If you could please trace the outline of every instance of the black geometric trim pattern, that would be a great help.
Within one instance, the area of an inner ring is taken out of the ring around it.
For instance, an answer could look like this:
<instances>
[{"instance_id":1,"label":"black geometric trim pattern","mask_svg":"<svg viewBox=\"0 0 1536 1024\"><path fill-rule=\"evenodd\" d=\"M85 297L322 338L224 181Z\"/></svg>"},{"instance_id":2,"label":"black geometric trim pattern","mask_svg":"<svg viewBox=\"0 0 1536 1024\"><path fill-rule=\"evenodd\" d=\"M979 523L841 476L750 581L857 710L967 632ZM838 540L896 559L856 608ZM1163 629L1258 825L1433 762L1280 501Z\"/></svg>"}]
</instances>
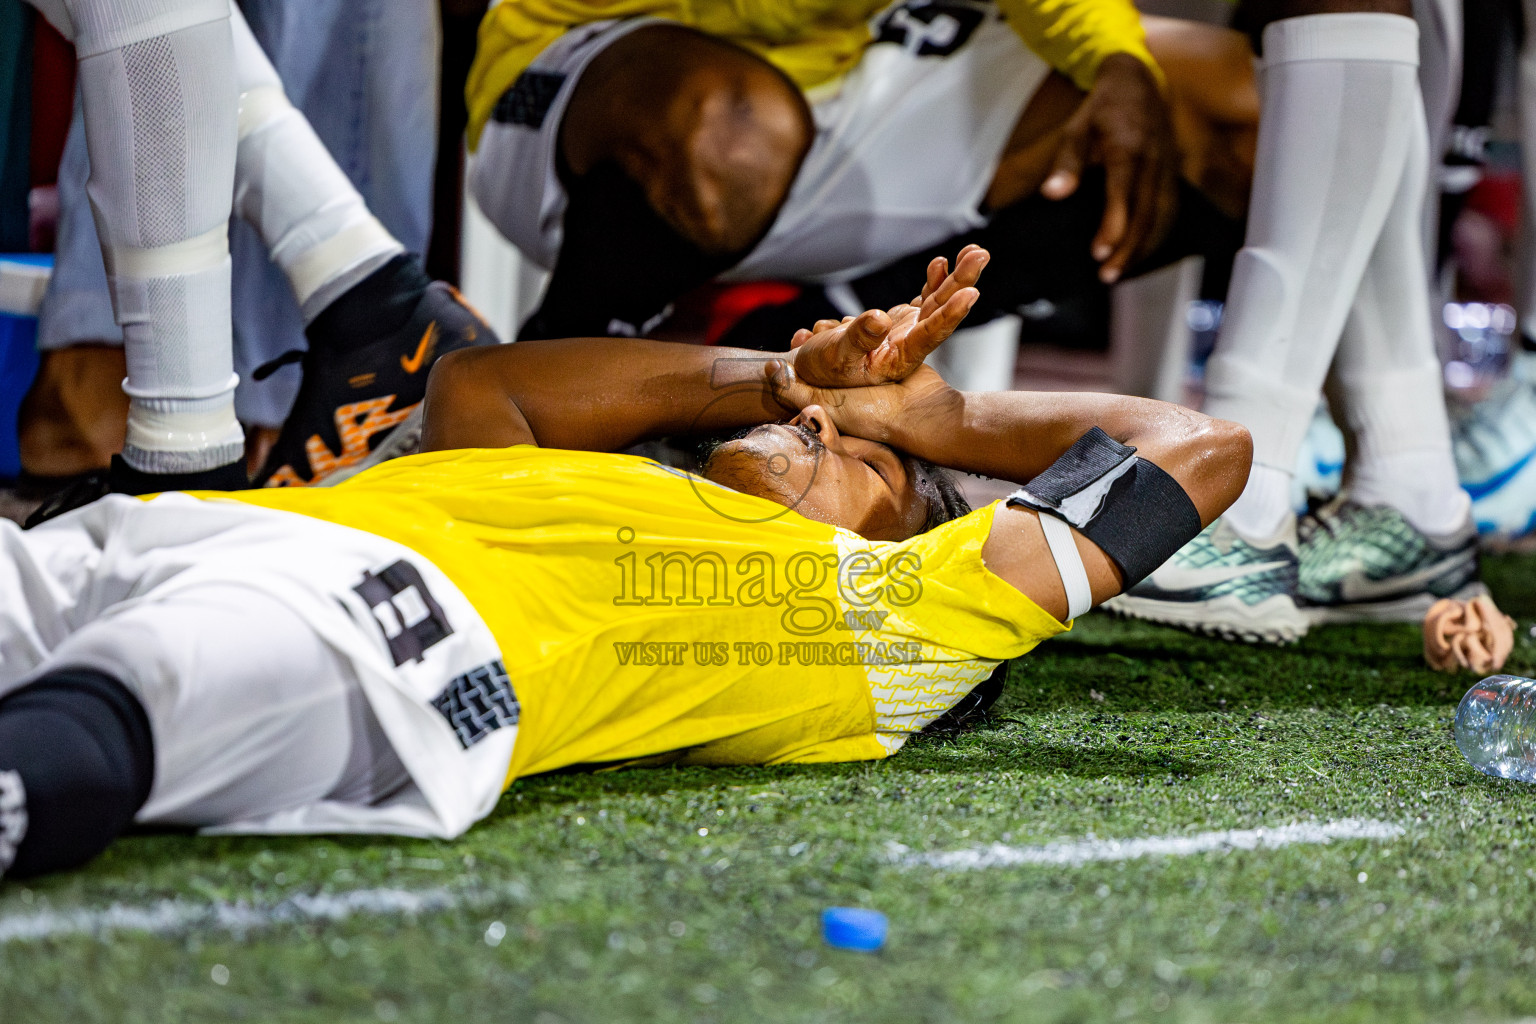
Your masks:
<instances>
[{"instance_id":1,"label":"black geometric trim pattern","mask_svg":"<svg viewBox=\"0 0 1536 1024\"><path fill-rule=\"evenodd\" d=\"M422 661L426 650L450 636L453 630L443 609L431 594L418 569L408 561L398 560L376 574L365 571L362 581L352 589L369 605L376 623L380 627L396 665L403 665L408 660Z\"/></svg>"},{"instance_id":2,"label":"black geometric trim pattern","mask_svg":"<svg viewBox=\"0 0 1536 1024\"><path fill-rule=\"evenodd\" d=\"M496 729L517 725L521 709L501 660L494 660L454 679L431 702L453 728L462 748L468 749Z\"/></svg>"},{"instance_id":3,"label":"black geometric trim pattern","mask_svg":"<svg viewBox=\"0 0 1536 1024\"><path fill-rule=\"evenodd\" d=\"M541 128L549 109L567 76L560 73L530 71L522 73L496 103L491 114L492 119L501 123L524 125L536 130Z\"/></svg>"}]
</instances>

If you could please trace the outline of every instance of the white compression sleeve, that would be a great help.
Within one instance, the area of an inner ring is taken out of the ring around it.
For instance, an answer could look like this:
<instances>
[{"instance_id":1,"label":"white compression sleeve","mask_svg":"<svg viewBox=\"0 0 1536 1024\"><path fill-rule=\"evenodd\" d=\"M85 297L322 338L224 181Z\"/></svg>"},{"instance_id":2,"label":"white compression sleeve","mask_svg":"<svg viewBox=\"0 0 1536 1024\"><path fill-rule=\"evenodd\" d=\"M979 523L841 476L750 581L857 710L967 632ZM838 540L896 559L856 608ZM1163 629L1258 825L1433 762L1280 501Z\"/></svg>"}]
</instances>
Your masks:
<instances>
[{"instance_id":1,"label":"white compression sleeve","mask_svg":"<svg viewBox=\"0 0 1536 1024\"><path fill-rule=\"evenodd\" d=\"M1071 527L1065 522L1051 515L1040 513L1038 518L1067 596L1068 606L1067 619L1074 619L1088 612L1093 606L1091 587L1081 555L1077 548Z\"/></svg>"},{"instance_id":2,"label":"white compression sleeve","mask_svg":"<svg viewBox=\"0 0 1536 1024\"><path fill-rule=\"evenodd\" d=\"M277 74L238 9L230 6L239 88L239 141L235 183L235 211L256 229L274 261L288 276L306 323L348 289L405 249L376 219L301 112L290 104Z\"/></svg>"},{"instance_id":3,"label":"white compression sleeve","mask_svg":"<svg viewBox=\"0 0 1536 1024\"><path fill-rule=\"evenodd\" d=\"M1263 102L1246 243L1235 263L1223 333L1207 373L1207 413L1243 423L1254 437L1256 477L1267 479L1291 472L1362 275L1398 189L1416 119L1423 119L1416 73L1418 58L1417 30L1411 18L1380 14L1324 14L1281 20L1266 28L1261 83ZM1290 514L1287 487L1265 487L1246 494L1225 514L1238 532L1253 537L1271 536Z\"/></svg>"},{"instance_id":4,"label":"white compression sleeve","mask_svg":"<svg viewBox=\"0 0 1536 1024\"><path fill-rule=\"evenodd\" d=\"M241 457L244 437L234 416L227 230L234 166L236 92L226 4L216 0L63 0L76 49L91 173L88 191L108 273L116 319L123 326L128 374L123 386L132 399L124 457L130 465L147 472L195 472L227 464Z\"/></svg>"},{"instance_id":5,"label":"white compression sleeve","mask_svg":"<svg viewBox=\"0 0 1536 1024\"><path fill-rule=\"evenodd\" d=\"M1424 118L1410 118L1411 146L1394 202L1365 271L1336 355L1331 388L1354 440L1346 489L1357 502L1395 506L1418 530L1441 535L1461 527L1468 515L1470 501L1458 482L1444 397L1442 372L1431 328L1432 311L1419 233L1430 161Z\"/></svg>"}]
</instances>

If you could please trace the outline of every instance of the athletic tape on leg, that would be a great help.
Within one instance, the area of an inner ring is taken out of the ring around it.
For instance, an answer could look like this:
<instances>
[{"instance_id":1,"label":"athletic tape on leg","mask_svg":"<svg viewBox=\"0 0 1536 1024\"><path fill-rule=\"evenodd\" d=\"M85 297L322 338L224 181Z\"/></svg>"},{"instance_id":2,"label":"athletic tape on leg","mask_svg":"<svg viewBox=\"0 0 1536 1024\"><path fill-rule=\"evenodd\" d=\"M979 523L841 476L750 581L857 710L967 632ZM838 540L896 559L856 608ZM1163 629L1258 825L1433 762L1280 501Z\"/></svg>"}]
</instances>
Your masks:
<instances>
[{"instance_id":1,"label":"athletic tape on leg","mask_svg":"<svg viewBox=\"0 0 1536 1024\"><path fill-rule=\"evenodd\" d=\"M1136 457L1134 448L1115 441L1097 427L1084 434L1050 467L1007 498L1008 505L1019 505L1068 522L1105 552L1119 568L1127 589L1147 576L1202 530L1199 514L1179 483L1153 463Z\"/></svg>"}]
</instances>

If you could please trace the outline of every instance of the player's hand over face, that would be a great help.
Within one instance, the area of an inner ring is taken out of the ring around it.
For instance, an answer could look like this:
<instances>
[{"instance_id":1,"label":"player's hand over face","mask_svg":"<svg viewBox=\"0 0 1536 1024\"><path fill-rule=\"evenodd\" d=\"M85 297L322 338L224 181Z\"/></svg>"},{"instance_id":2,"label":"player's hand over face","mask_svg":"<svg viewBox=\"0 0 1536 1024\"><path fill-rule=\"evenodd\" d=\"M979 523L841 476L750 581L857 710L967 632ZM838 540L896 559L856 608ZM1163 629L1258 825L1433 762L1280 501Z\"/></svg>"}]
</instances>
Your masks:
<instances>
[{"instance_id":1,"label":"player's hand over face","mask_svg":"<svg viewBox=\"0 0 1536 1024\"><path fill-rule=\"evenodd\" d=\"M1064 199L1077 189L1085 165L1102 162L1106 176L1106 205L1102 222L1091 244L1091 254L1101 265L1100 278L1107 283L1115 282L1133 260L1150 252L1166 233L1175 211L1177 158L1169 111L1152 72L1140 60L1128 54L1114 54L1102 61L1094 87L1065 126L1052 171L1040 190L1049 199Z\"/></svg>"},{"instance_id":2,"label":"player's hand over face","mask_svg":"<svg viewBox=\"0 0 1536 1024\"><path fill-rule=\"evenodd\" d=\"M799 383L820 388L849 388L898 382L908 377L922 364L924 359L957 328L979 296L975 285L991 254L972 244L960 252L953 272L948 272L948 263L942 256L931 261L922 293L910 302L885 311L869 310L856 317L820 321L810 330L802 329L792 338L790 366Z\"/></svg>"},{"instance_id":3,"label":"player's hand over face","mask_svg":"<svg viewBox=\"0 0 1536 1024\"><path fill-rule=\"evenodd\" d=\"M934 417L939 420L963 398L935 370L926 365L919 365L901 381L855 388L817 388L794 381L778 391L779 402L797 410L819 405L843 434L893 444L899 435L921 430L923 423Z\"/></svg>"}]
</instances>

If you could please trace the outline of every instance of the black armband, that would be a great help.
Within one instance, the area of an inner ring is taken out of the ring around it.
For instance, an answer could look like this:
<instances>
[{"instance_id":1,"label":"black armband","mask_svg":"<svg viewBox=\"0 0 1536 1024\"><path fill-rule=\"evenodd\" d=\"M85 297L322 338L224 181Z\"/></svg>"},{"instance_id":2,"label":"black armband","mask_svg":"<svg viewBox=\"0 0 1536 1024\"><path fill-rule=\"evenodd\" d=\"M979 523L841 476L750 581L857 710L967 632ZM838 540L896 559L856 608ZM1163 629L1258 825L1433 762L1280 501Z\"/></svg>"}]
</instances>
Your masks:
<instances>
[{"instance_id":1,"label":"black armband","mask_svg":"<svg viewBox=\"0 0 1536 1024\"><path fill-rule=\"evenodd\" d=\"M1096 426L1077 440L1056 462L1007 499L1009 505L1019 505L1064 520L1103 550L1121 571L1125 590L1141 581L1199 533L1202 528L1198 512L1183 488L1167 473L1147 460L1136 458L1136 448L1118 443Z\"/></svg>"}]
</instances>

